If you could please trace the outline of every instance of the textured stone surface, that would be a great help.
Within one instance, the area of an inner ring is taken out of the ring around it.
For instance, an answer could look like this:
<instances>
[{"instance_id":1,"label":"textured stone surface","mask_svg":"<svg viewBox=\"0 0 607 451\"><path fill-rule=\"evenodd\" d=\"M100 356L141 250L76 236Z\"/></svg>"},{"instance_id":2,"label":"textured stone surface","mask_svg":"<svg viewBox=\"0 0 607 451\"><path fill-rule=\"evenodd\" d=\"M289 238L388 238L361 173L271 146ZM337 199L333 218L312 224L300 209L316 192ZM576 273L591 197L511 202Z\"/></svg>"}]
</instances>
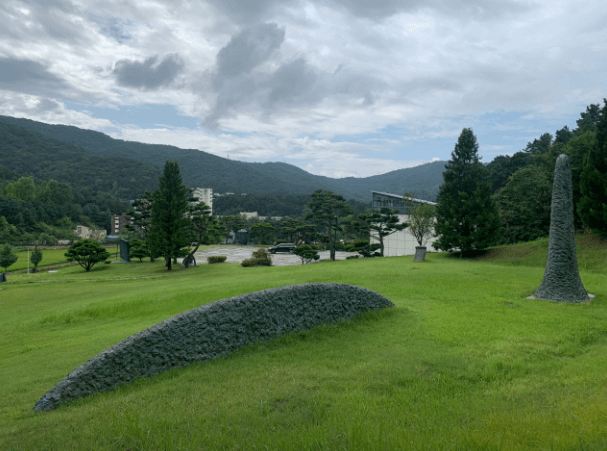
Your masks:
<instances>
[{"instance_id":1,"label":"textured stone surface","mask_svg":"<svg viewBox=\"0 0 607 451\"><path fill-rule=\"evenodd\" d=\"M256 341L275 337L285 333L305 330L323 323L330 323L353 317L359 313L393 306L392 302L375 292L349 284L328 284L313 283L270 289L246 294L213 302L179 314L128 338L97 355L73 371L35 403L34 410L41 411L51 410L66 401L111 389L117 385L126 383L196 361L206 360L226 355L233 350Z\"/></svg>"},{"instance_id":2,"label":"textured stone surface","mask_svg":"<svg viewBox=\"0 0 607 451\"><path fill-rule=\"evenodd\" d=\"M560 155L556 162L551 209L551 217L547 263L545 273L540 286L534 294L534 298L563 302L580 302L587 301L590 297L585 290L580 278L577 263L573 217L572 184L569 160L566 155Z\"/></svg>"},{"instance_id":3,"label":"textured stone surface","mask_svg":"<svg viewBox=\"0 0 607 451\"><path fill-rule=\"evenodd\" d=\"M416 246L415 251L416 249L415 254L414 261L425 261L426 251L427 253L427 248L424 246Z\"/></svg>"}]
</instances>

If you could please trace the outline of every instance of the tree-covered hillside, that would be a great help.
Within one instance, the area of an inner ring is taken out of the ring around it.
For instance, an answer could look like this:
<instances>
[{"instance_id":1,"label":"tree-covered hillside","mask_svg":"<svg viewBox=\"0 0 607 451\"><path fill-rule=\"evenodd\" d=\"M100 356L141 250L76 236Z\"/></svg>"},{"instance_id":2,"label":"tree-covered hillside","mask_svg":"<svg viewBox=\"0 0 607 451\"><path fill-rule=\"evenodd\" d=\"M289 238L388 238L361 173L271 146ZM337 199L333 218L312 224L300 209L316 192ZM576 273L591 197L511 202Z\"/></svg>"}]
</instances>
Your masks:
<instances>
[{"instance_id":1,"label":"tree-covered hillside","mask_svg":"<svg viewBox=\"0 0 607 451\"><path fill-rule=\"evenodd\" d=\"M0 159L2 170L22 176L31 176L40 180L53 180L70 183L75 186L88 187L95 191L111 192L114 196L125 199L134 199L140 192L156 189L160 171L157 167L131 159L114 156L104 156L91 154L76 146L0 120Z\"/></svg>"},{"instance_id":2,"label":"tree-covered hillside","mask_svg":"<svg viewBox=\"0 0 607 451\"><path fill-rule=\"evenodd\" d=\"M445 162L435 162L413 168L396 170L386 174L364 178L353 178L335 179L311 174L295 166L284 163L246 163L222 158L203 151L191 149L181 149L173 146L145 144L114 139L101 133L70 126L45 124L26 119L0 116L0 123L18 127L71 145L71 149L78 148L91 155L128 159L162 168L167 160L177 161L185 184L192 187L209 187L220 193L228 192L269 196L299 195L310 194L317 189L329 190L341 194L347 199L354 199L365 202L371 201L371 190L401 194L408 191L420 198L434 200L441 182Z\"/></svg>"}]
</instances>

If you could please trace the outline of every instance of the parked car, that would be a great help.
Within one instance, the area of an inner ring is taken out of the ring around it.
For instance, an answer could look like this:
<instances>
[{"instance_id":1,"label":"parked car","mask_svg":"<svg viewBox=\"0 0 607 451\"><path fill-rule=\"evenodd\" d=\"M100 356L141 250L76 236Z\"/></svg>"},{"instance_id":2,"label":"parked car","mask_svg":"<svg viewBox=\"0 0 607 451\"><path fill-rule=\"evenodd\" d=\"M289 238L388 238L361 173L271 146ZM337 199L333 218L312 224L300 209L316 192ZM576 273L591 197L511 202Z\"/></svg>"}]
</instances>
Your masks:
<instances>
[{"instance_id":1,"label":"parked car","mask_svg":"<svg viewBox=\"0 0 607 451\"><path fill-rule=\"evenodd\" d=\"M274 254L278 252L287 253L292 254L295 247L296 247L294 243L282 243L275 246L270 247L268 250L270 253Z\"/></svg>"}]
</instances>

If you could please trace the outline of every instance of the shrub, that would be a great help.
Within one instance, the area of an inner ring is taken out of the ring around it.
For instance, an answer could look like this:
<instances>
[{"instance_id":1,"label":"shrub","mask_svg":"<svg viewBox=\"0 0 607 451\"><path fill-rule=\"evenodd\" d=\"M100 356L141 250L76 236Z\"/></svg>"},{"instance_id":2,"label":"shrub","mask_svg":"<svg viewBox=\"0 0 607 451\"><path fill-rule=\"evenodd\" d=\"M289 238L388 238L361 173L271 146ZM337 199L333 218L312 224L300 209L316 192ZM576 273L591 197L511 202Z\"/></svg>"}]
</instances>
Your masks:
<instances>
[{"instance_id":1,"label":"shrub","mask_svg":"<svg viewBox=\"0 0 607 451\"><path fill-rule=\"evenodd\" d=\"M227 257L228 256L210 256L206 258L209 264L217 263L221 263L226 261Z\"/></svg>"},{"instance_id":2,"label":"shrub","mask_svg":"<svg viewBox=\"0 0 607 451\"><path fill-rule=\"evenodd\" d=\"M272 261L271 256L267 249L263 248L261 248L254 252L253 251L252 257L255 259L261 260L265 260L268 262L261 265L271 266L272 265Z\"/></svg>"},{"instance_id":3,"label":"shrub","mask_svg":"<svg viewBox=\"0 0 607 451\"><path fill-rule=\"evenodd\" d=\"M271 260L256 258L245 259L241 264L241 266L245 267L260 266L271 266Z\"/></svg>"}]
</instances>

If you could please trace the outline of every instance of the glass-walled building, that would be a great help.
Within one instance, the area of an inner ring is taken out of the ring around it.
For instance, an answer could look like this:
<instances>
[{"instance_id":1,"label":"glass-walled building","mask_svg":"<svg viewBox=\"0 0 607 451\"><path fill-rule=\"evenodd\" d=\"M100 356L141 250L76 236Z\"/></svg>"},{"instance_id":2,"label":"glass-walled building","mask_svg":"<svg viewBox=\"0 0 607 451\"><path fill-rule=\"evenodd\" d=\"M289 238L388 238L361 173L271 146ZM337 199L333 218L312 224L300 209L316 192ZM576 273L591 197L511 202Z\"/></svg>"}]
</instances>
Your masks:
<instances>
[{"instance_id":1,"label":"glass-walled building","mask_svg":"<svg viewBox=\"0 0 607 451\"><path fill-rule=\"evenodd\" d=\"M432 205L436 205L436 203L424 200L413 198L405 198L401 195L372 191L372 208L379 211L383 206L398 211L399 223L407 222L409 217L409 208L410 202ZM415 255L415 248L420 245L407 227L402 231L398 231L384 238L384 256L392 256ZM431 236L423 245L427 247L429 251L434 251L432 245L436 238ZM379 243L378 238L371 233L371 244Z\"/></svg>"}]
</instances>

